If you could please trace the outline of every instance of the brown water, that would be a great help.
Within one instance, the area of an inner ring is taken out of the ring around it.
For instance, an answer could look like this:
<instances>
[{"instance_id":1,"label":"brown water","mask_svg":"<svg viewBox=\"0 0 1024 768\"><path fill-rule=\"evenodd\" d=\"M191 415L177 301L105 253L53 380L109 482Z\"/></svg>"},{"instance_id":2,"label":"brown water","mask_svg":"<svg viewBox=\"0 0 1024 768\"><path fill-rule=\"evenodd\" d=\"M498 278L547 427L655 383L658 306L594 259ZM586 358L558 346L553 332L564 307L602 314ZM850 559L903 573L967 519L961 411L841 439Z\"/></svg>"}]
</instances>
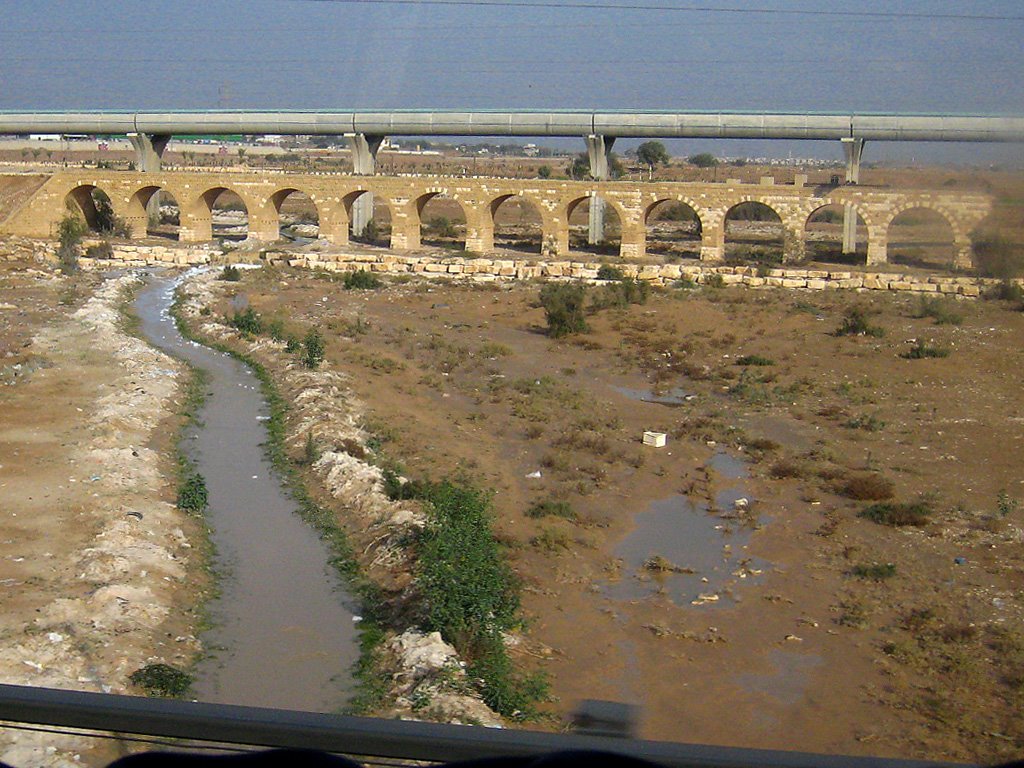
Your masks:
<instances>
[{"instance_id":1,"label":"brown water","mask_svg":"<svg viewBox=\"0 0 1024 768\"><path fill-rule=\"evenodd\" d=\"M754 529L750 519L741 519L733 510L736 499L744 498L754 503L743 482L747 475L745 462L720 451L707 464L722 478L730 481L726 487L715 494L716 511L683 495L675 495L655 501L635 517L635 529L616 547L615 554L623 563L620 579L604 584L604 594L615 600L635 600L658 595L665 596L678 605L726 605L736 602L731 590L745 579L755 579L771 566L768 562L749 556L747 550ZM645 568L645 563L656 556L688 572L653 571Z\"/></svg>"},{"instance_id":2,"label":"brown water","mask_svg":"<svg viewBox=\"0 0 1024 768\"><path fill-rule=\"evenodd\" d=\"M261 446L268 438L265 421L270 413L253 372L229 356L182 338L169 314L176 278L164 275L153 277L134 302L143 334L152 345L208 372L207 398L186 438L186 451L207 483L210 504L205 516L216 553L214 565L221 594L208 606L213 628L201 636L209 655L200 662L192 694L201 701L327 712L342 709L350 694L350 669L358 654L352 601L328 563L331 554L315 532L296 515L296 503L288 497Z\"/></svg>"}]
</instances>

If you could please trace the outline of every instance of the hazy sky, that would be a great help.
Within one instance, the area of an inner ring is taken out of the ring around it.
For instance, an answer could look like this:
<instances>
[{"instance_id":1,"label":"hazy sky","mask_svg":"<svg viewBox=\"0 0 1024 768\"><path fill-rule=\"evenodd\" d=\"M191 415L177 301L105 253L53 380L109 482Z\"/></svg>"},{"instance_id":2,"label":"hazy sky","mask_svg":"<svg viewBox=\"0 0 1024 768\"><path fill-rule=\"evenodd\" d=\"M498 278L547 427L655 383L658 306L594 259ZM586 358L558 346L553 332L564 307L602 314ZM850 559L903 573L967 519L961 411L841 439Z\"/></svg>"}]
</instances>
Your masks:
<instances>
[{"instance_id":1,"label":"hazy sky","mask_svg":"<svg viewBox=\"0 0 1024 768\"><path fill-rule=\"evenodd\" d=\"M352 0L180 0L164 3L123 0L7 0L0 35L0 109L373 108L500 108L701 109L1024 113L1024 4L1018 0L817 0L539 0L537 8L520 5L536 0L477 0L475 5ZM1024 147L950 148L958 159L1021 158ZM678 152L695 145L724 153L760 150L758 143L679 142ZM870 148L867 160L933 149L880 145ZM939 14L1009 16L998 20L941 18ZM840 15L852 12L914 14L918 17ZM785 151L803 152L808 147L786 142Z\"/></svg>"}]
</instances>

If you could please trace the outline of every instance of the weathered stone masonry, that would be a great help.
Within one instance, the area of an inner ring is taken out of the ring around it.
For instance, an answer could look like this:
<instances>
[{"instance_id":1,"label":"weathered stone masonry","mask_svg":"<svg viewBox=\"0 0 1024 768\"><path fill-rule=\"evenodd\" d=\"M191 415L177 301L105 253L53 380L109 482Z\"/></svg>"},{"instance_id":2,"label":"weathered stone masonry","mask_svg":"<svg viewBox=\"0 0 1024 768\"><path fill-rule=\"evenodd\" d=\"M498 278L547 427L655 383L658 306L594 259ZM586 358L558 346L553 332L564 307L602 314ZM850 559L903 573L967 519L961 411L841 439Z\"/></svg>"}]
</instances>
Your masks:
<instances>
[{"instance_id":1,"label":"weathered stone masonry","mask_svg":"<svg viewBox=\"0 0 1024 768\"><path fill-rule=\"evenodd\" d=\"M282 202L294 191L306 193L318 210L321 238L341 247L348 243L353 204L363 193L372 192L375 204L388 206L392 220L391 249L406 252L420 248L421 213L426 202L437 194L457 200L466 215L466 249L485 254L494 250L494 214L502 202L515 196L529 202L540 214L544 257L565 257L569 254L569 216L585 200L598 195L617 212L621 225L620 257L628 260L645 256L647 219L659 202L676 201L689 206L700 219L702 237L700 255L705 262L723 259L726 216L731 208L743 202L760 202L777 212L783 225L785 258L789 263L802 259L805 229L810 216L825 205L851 205L867 226L867 265L886 264L889 226L901 212L918 207L935 211L949 223L956 250L954 266L971 267L970 233L990 211L992 202L988 195L952 191L896 190L851 186L821 188L760 183L595 182L418 176L375 176L171 171L152 173L83 170L57 173L19 210L0 226L0 233L32 237L53 237L69 202L79 204L88 219L93 187L109 195L115 213L127 221L135 238L145 236L148 202L160 190L170 193L180 205L180 241L201 243L212 238L212 207L219 193L228 189L239 195L249 212L249 238L272 243L280 238L279 213Z\"/></svg>"}]
</instances>

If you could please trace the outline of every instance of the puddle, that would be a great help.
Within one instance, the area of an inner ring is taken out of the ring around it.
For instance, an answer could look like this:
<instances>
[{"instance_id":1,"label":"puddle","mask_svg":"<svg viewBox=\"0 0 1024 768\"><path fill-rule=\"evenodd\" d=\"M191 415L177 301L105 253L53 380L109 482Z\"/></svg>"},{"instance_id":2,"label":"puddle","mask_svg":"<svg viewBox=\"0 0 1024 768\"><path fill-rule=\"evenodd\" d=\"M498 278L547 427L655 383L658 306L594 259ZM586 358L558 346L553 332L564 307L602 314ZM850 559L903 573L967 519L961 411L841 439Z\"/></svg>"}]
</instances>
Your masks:
<instances>
[{"instance_id":1,"label":"puddle","mask_svg":"<svg viewBox=\"0 0 1024 768\"><path fill-rule=\"evenodd\" d=\"M233 358L182 338L169 315L176 279L160 275L138 294L135 304L143 335L155 346L208 372L207 399L185 439L186 450L208 485L209 505L206 515L216 553L214 564L221 593L208 607L214 628L202 635L203 645L212 653L200 662L192 694L202 701L324 712L339 710L350 696L350 668L358 653L350 601L328 563L331 555L316 533L297 516L295 504L283 490L263 452L269 411L253 372Z\"/></svg>"},{"instance_id":2,"label":"puddle","mask_svg":"<svg viewBox=\"0 0 1024 768\"><path fill-rule=\"evenodd\" d=\"M726 605L735 603L730 588L747 579L755 579L771 565L765 561L750 557L746 551L752 536L756 517L748 518L736 506L736 500L745 499L753 505L753 499L742 483L733 483L715 495L716 511L683 495L675 495L654 502L635 517L635 528L615 549L615 556L622 561L620 580L604 584L604 593L614 600L635 600L658 595L666 597L678 605ZM740 480L747 478L745 462L720 451L709 460L709 464L723 479ZM662 569L653 570L644 566L653 558L662 558Z\"/></svg>"},{"instance_id":3,"label":"puddle","mask_svg":"<svg viewBox=\"0 0 1024 768\"><path fill-rule=\"evenodd\" d=\"M648 389L638 389L612 385L613 390L631 399L644 402L672 406L684 405L690 394L679 388L674 388L658 394Z\"/></svg>"},{"instance_id":4,"label":"puddle","mask_svg":"<svg viewBox=\"0 0 1024 768\"><path fill-rule=\"evenodd\" d=\"M754 673L746 673L735 676L736 681L746 692L763 694L787 706L798 705L804 698L811 671L823 663L822 657L812 654L802 654L773 648L768 654L768 660L772 668L771 672L762 674Z\"/></svg>"}]
</instances>

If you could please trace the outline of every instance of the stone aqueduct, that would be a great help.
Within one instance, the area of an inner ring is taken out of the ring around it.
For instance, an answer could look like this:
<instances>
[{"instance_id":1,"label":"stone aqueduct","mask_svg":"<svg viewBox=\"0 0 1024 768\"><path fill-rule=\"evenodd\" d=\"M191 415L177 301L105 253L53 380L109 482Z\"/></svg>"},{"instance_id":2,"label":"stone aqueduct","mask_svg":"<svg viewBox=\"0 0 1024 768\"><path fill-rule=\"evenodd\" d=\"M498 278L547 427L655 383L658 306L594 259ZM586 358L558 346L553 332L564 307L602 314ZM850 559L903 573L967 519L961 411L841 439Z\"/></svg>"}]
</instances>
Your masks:
<instances>
[{"instance_id":1,"label":"stone aqueduct","mask_svg":"<svg viewBox=\"0 0 1024 768\"><path fill-rule=\"evenodd\" d=\"M443 195L458 201L466 218L466 250L484 253L494 250L494 214L504 201L518 197L532 204L541 218L543 255L567 257L569 253L569 218L576 206L597 195L618 213L621 230L620 257L630 259L645 256L647 220L657 205L674 200L689 206L701 221L701 260L716 261L724 257L725 221L730 209L743 202L760 202L775 211L783 224L785 261L799 261L803 255L805 228L813 212L827 205L852 205L867 228L867 265L887 263L889 224L903 211L920 208L937 212L950 224L957 266L971 266L970 233L990 211L992 202L988 195L945 190L901 190L851 186L821 188L769 183L698 183L614 181L602 182L415 176L378 176L172 171L149 173L86 170L60 172L52 176L27 203L4 222L0 232L29 237L53 237L69 203L89 207L93 188L109 195L114 212L128 223L133 238L146 236L147 204L159 190L171 194L180 206L179 240L198 243L212 239L212 210L217 197L226 189L238 194L248 210L250 239L271 242L280 240L279 213L283 202L291 193L304 192L318 209L320 237L340 247L348 243L350 219L356 199L370 191L376 205L387 205L392 220L391 249L408 250L420 248L421 212L432 196Z\"/></svg>"}]
</instances>

